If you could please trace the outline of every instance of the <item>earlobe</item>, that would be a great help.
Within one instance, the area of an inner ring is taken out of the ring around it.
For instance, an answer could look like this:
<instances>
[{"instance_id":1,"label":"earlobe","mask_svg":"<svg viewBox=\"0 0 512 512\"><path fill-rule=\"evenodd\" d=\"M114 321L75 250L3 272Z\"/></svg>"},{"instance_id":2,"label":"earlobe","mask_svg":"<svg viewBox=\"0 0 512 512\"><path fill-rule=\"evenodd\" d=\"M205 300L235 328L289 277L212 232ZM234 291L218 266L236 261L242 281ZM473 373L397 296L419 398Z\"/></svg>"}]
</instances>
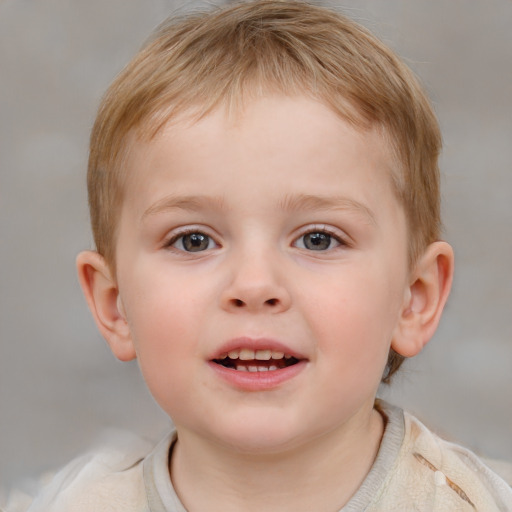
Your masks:
<instances>
[{"instance_id":1,"label":"earlobe","mask_svg":"<svg viewBox=\"0 0 512 512\"><path fill-rule=\"evenodd\" d=\"M418 261L411 275L411 281L405 293L404 303L391 346L396 352L405 357L411 357L418 354L432 337L438 325L450 291L453 277L454 257L452 247L445 242L438 241L429 245Z\"/></svg>"},{"instance_id":2,"label":"earlobe","mask_svg":"<svg viewBox=\"0 0 512 512\"><path fill-rule=\"evenodd\" d=\"M76 262L79 280L87 302L99 330L108 343L115 356L122 361L128 361L134 359L136 355L129 327L117 285L104 258L95 251L83 251L78 256Z\"/></svg>"}]
</instances>

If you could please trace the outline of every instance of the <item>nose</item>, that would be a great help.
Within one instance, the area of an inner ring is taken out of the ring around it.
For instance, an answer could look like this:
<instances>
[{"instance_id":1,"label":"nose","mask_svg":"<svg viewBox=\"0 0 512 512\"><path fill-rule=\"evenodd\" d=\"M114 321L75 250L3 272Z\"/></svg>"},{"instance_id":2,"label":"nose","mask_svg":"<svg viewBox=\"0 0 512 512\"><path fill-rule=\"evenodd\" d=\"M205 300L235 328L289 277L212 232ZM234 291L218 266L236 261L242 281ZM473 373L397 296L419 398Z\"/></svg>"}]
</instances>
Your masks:
<instances>
[{"instance_id":1,"label":"nose","mask_svg":"<svg viewBox=\"0 0 512 512\"><path fill-rule=\"evenodd\" d=\"M223 309L232 312L257 312L278 313L286 311L290 307L291 301L290 293L285 283L284 268L277 255L252 254L238 255L237 261L226 262L229 266L229 281L222 292L221 301Z\"/></svg>"}]
</instances>

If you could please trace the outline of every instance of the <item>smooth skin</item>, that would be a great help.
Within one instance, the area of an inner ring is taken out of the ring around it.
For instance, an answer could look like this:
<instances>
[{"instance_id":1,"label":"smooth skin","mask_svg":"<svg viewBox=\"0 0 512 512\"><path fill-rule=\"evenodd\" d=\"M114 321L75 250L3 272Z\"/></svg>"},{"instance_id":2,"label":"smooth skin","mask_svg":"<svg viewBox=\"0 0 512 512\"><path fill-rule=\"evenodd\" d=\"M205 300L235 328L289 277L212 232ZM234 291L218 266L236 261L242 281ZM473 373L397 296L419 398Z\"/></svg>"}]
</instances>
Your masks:
<instances>
[{"instance_id":1,"label":"smooth skin","mask_svg":"<svg viewBox=\"0 0 512 512\"><path fill-rule=\"evenodd\" d=\"M249 102L243 111L231 116L221 107L197 122L186 116L169 124L150 142L132 141L127 160L127 181L116 246L116 276L98 253L86 251L77 260L80 280L96 322L115 355L122 360L137 359L151 393L177 426L178 438L169 467L174 487L188 511L337 511L351 498L372 466L383 432L383 419L373 406L390 347L407 357L417 355L435 331L451 285L454 256L448 243L436 242L428 247L413 269L408 267L406 217L392 187L391 170L395 164L379 130L360 131L340 118L322 103L306 97L269 96ZM242 339L249 343L279 343L300 357L300 368L289 378L255 391L222 376L213 361L226 346Z\"/></svg>"}]
</instances>

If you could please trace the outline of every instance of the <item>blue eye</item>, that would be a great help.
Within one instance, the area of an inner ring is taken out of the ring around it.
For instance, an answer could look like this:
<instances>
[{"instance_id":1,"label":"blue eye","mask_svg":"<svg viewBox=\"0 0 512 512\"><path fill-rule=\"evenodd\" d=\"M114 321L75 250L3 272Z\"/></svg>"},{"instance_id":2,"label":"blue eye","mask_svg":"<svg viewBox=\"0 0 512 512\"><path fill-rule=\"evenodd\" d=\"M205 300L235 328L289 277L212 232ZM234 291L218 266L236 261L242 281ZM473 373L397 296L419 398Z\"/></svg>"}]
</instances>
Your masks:
<instances>
[{"instance_id":1,"label":"blue eye","mask_svg":"<svg viewBox=\"0 0 512 512\"><path fill-rule=\"evenodd\" d=\"M188 252L200 252L216 247L216 245L212 238L205 234L200 232L192 232L190 233L182 234L172 239L169 245L177 249Z\"/></svg>"},{"instance_id":2,"label":"blue eye","mask_svg":"<svg viewBox=\"0 0 512 512\"><path fill-rule=\"evenodd\" d=\"M296 246L300 248L315 251L325 251L340 246L340 241L333 236L328 233L321 231L314 231L305 234L300 237L296 242Z\"/></svg>"}]
</instances>

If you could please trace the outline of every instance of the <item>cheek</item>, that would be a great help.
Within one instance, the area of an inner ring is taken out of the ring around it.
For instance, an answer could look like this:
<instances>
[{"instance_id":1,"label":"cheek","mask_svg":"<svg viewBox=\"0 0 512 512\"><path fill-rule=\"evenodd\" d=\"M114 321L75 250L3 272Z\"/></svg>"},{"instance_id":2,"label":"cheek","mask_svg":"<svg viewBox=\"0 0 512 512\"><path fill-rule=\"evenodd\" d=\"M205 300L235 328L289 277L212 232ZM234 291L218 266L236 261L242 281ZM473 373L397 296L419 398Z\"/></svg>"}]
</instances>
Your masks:
<instances>
[{"instance_id":1,"label":"cheek","mask_svg":"<svg viewBox=\"0 0 512 512\"><path fill-rule=\"evenodd\" d=\"M136 317L132 317L132 331L136 347L141 354L165 357L168 355L189 352L195 348L197 342L199 326L198 322L201 315L199 311L200 307L196 300L186 294L185 293L155 294L151 297L147 297L143 304L139 306Z\"/></svg>"},{"instance_id":2,"label":"cheek","mask_svg":"<svg viewBox=\"0 0 512 512\"><path fill-rule=\"evenodd\" d=\"M314 313L309 316L316 332L320 350L335 354L344 354L340 360L343 365L352 369L351 363L366 364L372 366L385 364L394 329L396 325L401 302L397 286L392 276L388 277L369 264L351 270L350 274L331 281L325 289L330 292L322 294L315 294L305 307ZM324 300L314 300L321 296Z\"/></svg>"},{"instance_id":3,"label":"cheek","mask_svg":"<svg viewBox=\"0 0 512 512\"><path fill-rule=\"evenodd\" d=\"M204 313L204 308L199 302L196 294L192 294L193 285L184 283L183 279L164 277L155 271L155 275L133 276L128 284L131 301L126 305L127 317L140 368L149 388L158 402L164 394L179 392L180 383L184 380L184 372L189 371L191 362L199 360L200 320Z\"/></svg>"},{"instance_id":4,"label":"cheek","mask_svg":"<svg viewBox=\"0 0 512 512\"><path fill-rule=\"evenodd\" d=\"M135 323L133 333L139 367L148 388L153 397L163 410L171 417L181 414L181 410L193 399L193 392L195 388L191 385L190 375L198 375L194 367L202 360L198 356L198 344L199 332L193 327L198 325L197 318L191 318L186 308L181 301L168 300L165 304L156 304L154 308L150 310L150 303L145 310L146 315Z\"/></svg>"}]
</instances>

